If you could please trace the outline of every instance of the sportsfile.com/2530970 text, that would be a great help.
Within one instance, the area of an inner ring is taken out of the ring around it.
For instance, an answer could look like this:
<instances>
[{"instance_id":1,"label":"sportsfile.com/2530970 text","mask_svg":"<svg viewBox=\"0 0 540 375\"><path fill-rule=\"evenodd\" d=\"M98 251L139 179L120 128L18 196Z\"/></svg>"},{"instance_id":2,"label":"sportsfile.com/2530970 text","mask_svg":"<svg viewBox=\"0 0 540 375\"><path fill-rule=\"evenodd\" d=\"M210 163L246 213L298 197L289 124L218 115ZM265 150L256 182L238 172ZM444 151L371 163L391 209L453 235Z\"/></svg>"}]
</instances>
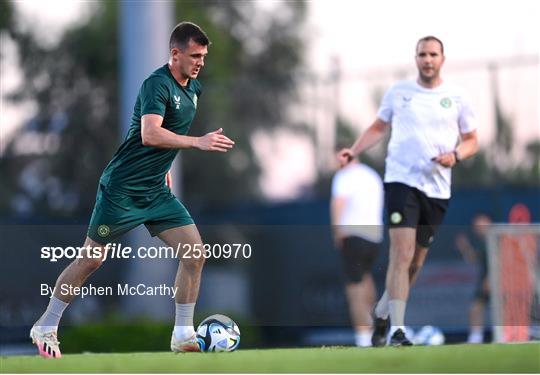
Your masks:
<instances>
[{"instance_id":1,"label":"sportsfile.com/2530970 text","mask_svg":"<svg viewBox=\"0 0 540 375\"><path fill-rule=\"evenodd\" d=\"M220 259L249 259L252 255L252 248L250 244L244 243L220 244L197 244L179 243L176 248L168 246L153 246L133 248L129 246L124 246L120 243L111 243L101 247L93 247L89 246L73 247L45 246L41 248L41 259L47 259L51 262L56 262L60 259L103 258L103 261L110 259L130 259L134 258L147 259L160 259L171 258L182 259L203 258L207 259L211 258Z\"/></svg>"}]
</instances>

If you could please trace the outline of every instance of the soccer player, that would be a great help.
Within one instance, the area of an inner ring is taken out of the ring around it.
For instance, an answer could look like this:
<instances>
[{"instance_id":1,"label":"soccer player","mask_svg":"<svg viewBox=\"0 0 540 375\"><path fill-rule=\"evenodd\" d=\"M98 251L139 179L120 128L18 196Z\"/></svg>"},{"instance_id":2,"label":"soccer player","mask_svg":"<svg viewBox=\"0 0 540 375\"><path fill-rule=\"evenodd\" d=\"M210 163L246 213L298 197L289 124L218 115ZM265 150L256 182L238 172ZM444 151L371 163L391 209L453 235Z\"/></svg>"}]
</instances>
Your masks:
<instances>
[{"instance_id":1,"label":"soccer player","mask_svg":"<svg viewBox=\"0 0 540 375\"><path fill-rule=\"evenodd\" d=\"M371 346L372 326L372 320L370 313L375 300L376 292L372 276L371 269L379 250L383 237L382 223L384 194L382 181L376 171L364 164L355 160L345 165L341 164L332 181L331 216L335 247L339 250L342 259L343 269L346 281L346 291L351 319L355 333L355 345L361 347Z\"/></svg>"},{"instance_id":2,"label":"soccer player","mask_svg":"<svg viewBox=\"0 0 540 375\"><path fill-rule=\"evenodd\" d=\"M487 254L487 232L492 222L488 215L481 213L474 216L472 223L472 232L467 234L461 233L456 237L456 246L466 261L477 264L478 270L478 278L474 298L470 306L469 315L470 330L467 342L473 344L483 343L484 339L484 313L489 297Z\"/></svg>"},{"instance_id":3,"label":"soccer player","mask_svg":"<svg viewBox=\"0 0 540 375\"><path fill-rule=\"evenodd\" d=\"M59 291L62 285L80 287L91 274L100 267L106 254L106 245L140 224L144 224L152 236L157 236L168 245L176 249L179 243L202 246L202 240L192 218L186 209L171 192L168 183L170 179L168 172L179 149L197 148L204 151L227 152L235 143L224 135L222 128L200 137L187 136L196 111L198 98L201 94L201 85L196 79L204 64L210 42L207 36L199 26L189 22L182 22L175 27L170 38L170 54L168 63L156 70L143 82L136 101L129 131L125 139L104 171L99 182L96 202L90 222L85 245L100 249L101 258L93 258L88 254L67 266L57 279L54 293L46 310L31 329L30 336L44 358L61 358L57 330L63 311L73 299L74 295L62 295ZM204 257L181 260L174 284L178 291L175 296L176 308L175 324L171 340L171 350L175 352L198 351L193 324L194 307L198 294Z\"/></svg>"},{"instance_id":4,"label":"soccer player","mask_svg":"<svg viewBox=\"0 0 540 375\"><path fill-rule=\"evenodd\" d=\"M408 346L413 344L405 337L404 320L409 290L423 264L437 228L443 220L450 196L451 170L459 161L475 154L478 149L475 118L468 95L460 88L441 79L440 70L445 60L443 43L435 36L427 36L417 41L415 58L418 71L418 79L401 81L392 86L384 95L375 121L356 141L351 148L342 150L340 156L344 163L382 140L388 129L392 129L386 157L385 184L385 197L389 226L390 248L385 291L374 310L375 320L372 342L375 347L385 345L389 333L391 346Z\"/></svg>"}]
</instances>

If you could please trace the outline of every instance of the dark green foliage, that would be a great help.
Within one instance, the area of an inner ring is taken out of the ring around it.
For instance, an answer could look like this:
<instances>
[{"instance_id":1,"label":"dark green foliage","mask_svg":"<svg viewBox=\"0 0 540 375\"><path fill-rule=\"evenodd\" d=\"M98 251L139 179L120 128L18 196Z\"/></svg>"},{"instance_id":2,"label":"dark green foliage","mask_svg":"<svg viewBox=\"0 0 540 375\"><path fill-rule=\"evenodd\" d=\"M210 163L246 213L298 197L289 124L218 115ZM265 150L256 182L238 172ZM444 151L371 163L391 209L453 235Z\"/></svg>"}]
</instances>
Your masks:
<instances>
[{"instance_id":1,"label":"dark green foliage","mask_svg":"<svg viewBox=\"0 0 540 375\"><path fill-rule=\"evenodd\" d=\"M168 351L172 330L172 325L141 321L127 323L122 323L118 320L106 319L106 323L88 324L82 326L68 327L62 330L61 334L63 353L99 352L118 353L150 351ZM241 348L249 348L260 344L260 328L240 322L239 326L241 331ZM201 317L198 321L205 317Z\"/></svg>"},{"instance_id":2,"label":"dark green foliage","mask_svg":"<svg viewBox=\"0 0 540 375\"><path fill-rule=\"evenodd\" d=\"M0 188L0 212L5 214L11 212L15 196L27 209L26 214L59 217L83 217L90 214L100 174L116 149L120 139L119 112L119 7L117 2L105 1L95 4L96 11L85 24L68 29L56 47L44 48L28 33L14 30L12 34L17 45L25 85L10 95L13 101L34 100L38 108L36 116L29 120L6 147L0 166L3 182ZM262 17L264 25L251 22L259 14L255 2L196 1L177 1L176 6L177 20L188 20L201 24L213 42L201 78L204 89L191 135L200 135L223 126L227 135L236 141L235 150L225 155L187 150L182 153L184 199L192 205L207 206L257 198L259 194L257 180L259 169L249 140L255 130L285 125L285 106L294 99L295 71L300 65L302 56L300 27L305 11L303 3L290 2L279 4L279 11L265 13ZM12 24L12 2L1 2L1 27ZM35 152L26 140L30 137L47 146Z\"/></svg>"},{"instance_id":3,"label":"dark green foliage","mask_svg":"<svg viewBox=\"0 0 540 375\"><path fill-rule=\"evenodd\" d=\"M280 3L278 12L268 13L261 24L252 21L257 17L262 17L255 2L244 1L240 2L209 1L187 2L179 1L177 8L177 18L193 21L205 29L212 42L201 79L204 89L192 133L198 135L223 127L226 135L236 142L235 149L227 155L192 152L182 152L186 202L198 204L221 205L240 200L251 200L260 198L258 183L259 167L250 143L252 134L258 129L270 129L280 126L287 126L286 111L287 105L295 99L294 92L297 82L295 74L301 65L302 43L300 29L305 11L303 2Z\"/></svg>"},{"instance_id":4,"label":"dark green foliage","mask_svg":"<svg viewBox=\"0 0 540 375\"><path fill-rule=\"evenodd\" d=\"M0 32L7 31L11 31L13 27L14 19L13 15L14 13L13 4L8 1L0 1ZM1 54L1 49L0 52Z\"/></svg>"}]
</instances>

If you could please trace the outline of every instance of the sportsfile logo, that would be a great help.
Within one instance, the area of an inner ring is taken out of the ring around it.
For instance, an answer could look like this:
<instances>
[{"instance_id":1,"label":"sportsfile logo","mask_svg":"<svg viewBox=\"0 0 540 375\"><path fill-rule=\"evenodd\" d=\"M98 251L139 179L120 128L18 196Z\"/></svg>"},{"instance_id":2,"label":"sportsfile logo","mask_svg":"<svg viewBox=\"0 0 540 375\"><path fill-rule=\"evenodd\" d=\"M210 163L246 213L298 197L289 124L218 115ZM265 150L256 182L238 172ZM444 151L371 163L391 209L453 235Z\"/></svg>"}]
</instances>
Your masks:
<instances>
[{"instance_id":1,"label":"sportsfile logo","mask_svg":"<svg viewBox=\"0 0 540 375\"><path fill-rule=\"evenodd\" d=\"M47 259L51 262L56 262L60 259L81 259L86 258L107 260L108 259L130 259L134 258L147 259L166 259L170 258L191 259L205 258L228 259L249 259L252 255L252 248L250 244L243 243L221 244L193 244L179 243L176 248L165 246L154 246L133 248L129 246L124 246L120 243L111 243L101 247L93 247L89 246L73 247L46 246L41 248L41 259Z\"/></svg>"}]
</instances>

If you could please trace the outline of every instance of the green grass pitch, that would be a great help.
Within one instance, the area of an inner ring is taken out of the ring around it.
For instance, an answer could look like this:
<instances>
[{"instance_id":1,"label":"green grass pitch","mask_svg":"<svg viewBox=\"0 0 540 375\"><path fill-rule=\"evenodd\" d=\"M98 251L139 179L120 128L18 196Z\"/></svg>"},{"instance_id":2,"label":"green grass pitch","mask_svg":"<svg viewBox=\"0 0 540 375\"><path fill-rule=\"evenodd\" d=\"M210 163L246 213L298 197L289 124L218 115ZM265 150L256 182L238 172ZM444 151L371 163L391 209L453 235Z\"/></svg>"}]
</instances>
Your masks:
<instances>
[{"instance_id":1,"label":"green grass pitch","mask_svg":"<svg viewBox=\"0 0 540 375\"><path fill-rule=\"evenodd\" d=\"M492 344L490 345L448 345L435 347L385 348L358 349L351 347L341 347L289 349L243 350L231 353L194 353L178 354L158 352L154 353L105 354L90 354L66 355L60 360L48 360L35 356L1 357L1 373L8 373L252 373L446 373L540 373L540 344L530 344L510 345Z\"/></svg>"}]
</instances>

